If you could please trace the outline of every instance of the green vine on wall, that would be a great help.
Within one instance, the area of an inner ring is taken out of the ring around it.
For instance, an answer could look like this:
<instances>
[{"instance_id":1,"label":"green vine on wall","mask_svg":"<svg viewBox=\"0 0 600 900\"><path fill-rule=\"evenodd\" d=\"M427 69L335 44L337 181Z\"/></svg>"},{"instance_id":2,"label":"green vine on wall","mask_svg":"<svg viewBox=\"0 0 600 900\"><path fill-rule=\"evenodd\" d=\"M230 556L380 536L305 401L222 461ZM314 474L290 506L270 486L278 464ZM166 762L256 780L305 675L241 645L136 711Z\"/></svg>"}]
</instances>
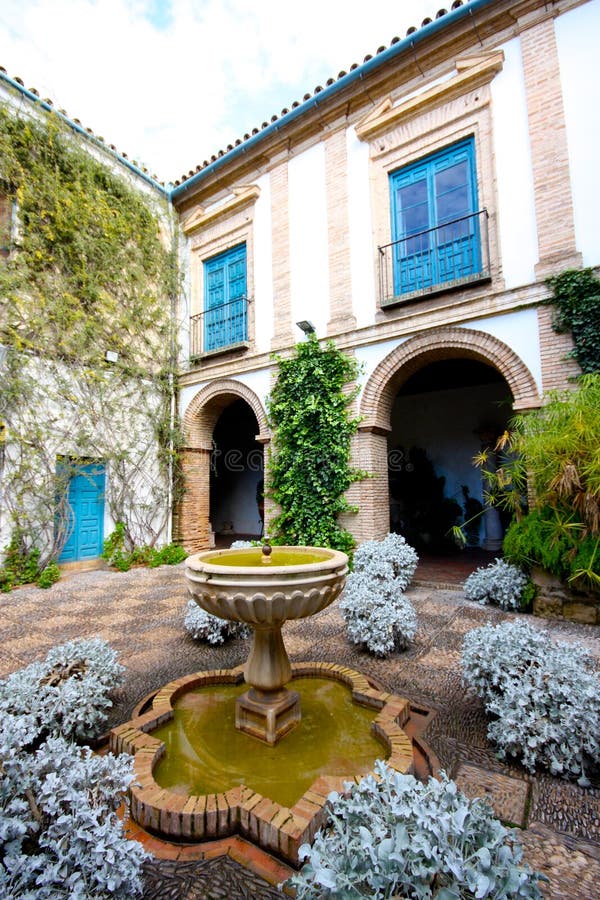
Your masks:
<instances>
[{"instance_id":1,"label":"green vine on wall","mask_svg":"<svg viewBox=\"0 0 600 900\"><path fill-rule=\"evenodd\" d=\"M556 307L556 313L553 325L558 333L571 331L575 347L571 355L575 358L584 373L600 372L600 280L591 268L580 269L570 269L547 280L553 291L552 301Z\"/></svg>"},{"instance_id":2,"label":"green vine on wall","mask_svg":"<svg viewBox=\"0 0 600 900\"><path fill-rule=\"evenodd\" d=\"M296 346L295 354L289 359L278 359L278 376L269 401L270 423L273 429L273 444L269 464L269 495L279 506L280 512L271 525L271 536L280 543L322 546L348 551L355 545L352 535L340 525L338 518L343 512L357 511L347 503L345 493L352 483L366 475L350 465L351 440L361 420L350 415L348 408L358 392L347 389L358 375L358 362L339 351L331 341L321 346L314 335Z\"/></svg>"},{"instance_id":3,"label":"green vine on wall","mask_svg":"<svg viewBox=\"0 0 600 900\"><path fill-rule=\"evenodd\" d=\"M0 420L5 426L4 472L0 502L14 532L19 534L23 550L39 547L42 562L58 555L66 537L68 513L64 499L66 483L77 470L77 460L102 460L110 472L106 500L113 520L125 522L125 540L130 548L140 543L153 545L167 521L171 471L176 470L179 432L171 412L176 350L172 304L177 284L176 258L172 248L170 214L165 199L147 189L140 190L116 170L116 163L83 144L53 114L40 120L0 105L0 189L15 207L9 257L0 260L0 342L3 348ZM118 353L117 362L106 361L106 350Z\"/></svg>"}]
</instances>

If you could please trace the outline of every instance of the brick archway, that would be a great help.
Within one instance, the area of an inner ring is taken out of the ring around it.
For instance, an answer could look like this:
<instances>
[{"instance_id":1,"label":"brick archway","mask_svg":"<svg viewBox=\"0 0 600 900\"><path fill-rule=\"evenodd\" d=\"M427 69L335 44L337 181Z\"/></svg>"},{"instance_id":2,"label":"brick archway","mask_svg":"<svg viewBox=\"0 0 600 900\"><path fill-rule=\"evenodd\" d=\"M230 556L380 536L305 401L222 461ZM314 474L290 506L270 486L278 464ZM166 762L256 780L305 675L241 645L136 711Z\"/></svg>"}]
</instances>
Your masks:
<instances>
[{"instance_id":1,"label":"brick archway","mask_svg":"<svg viewBox=\"0 0 600 900\"><path fill-rule=\"evenodd\" d=\"M213 431L222 412L232 403L240 399L244 400L252 410L258 423L257 442L267 444L270 438L265 410L258 396L247 386L232 379L221 379L208 384L198 392L189 405L183 417L184 446L181 452L185 491L175 516L174 531L178 541L191 553L210 548L210 471Z\"/></svg>"},{"instance_id":2,"label":"brick archway","mask_svg":"<svg viewBox=\"0 0 600 900\"><path fill-rule=\"evenodd\" d=\"M505 343L485 332L459 327L450 327L417 335L396 348L381 361L368 380L361 399L360 412L363 418L357 438L357 456L361 466L376 476L369 483L369 492L361 492L360 510L355 532L358 540L383 537L389 529L389 502L387 460L387 437L391 430L391 414L395 397L406 380L417 371L432 362L450 359L471 359L492 366L503 376L512 394L514 412L540 407L541 401L534 377L519 356Z\"/></svg>"}]
</instances>

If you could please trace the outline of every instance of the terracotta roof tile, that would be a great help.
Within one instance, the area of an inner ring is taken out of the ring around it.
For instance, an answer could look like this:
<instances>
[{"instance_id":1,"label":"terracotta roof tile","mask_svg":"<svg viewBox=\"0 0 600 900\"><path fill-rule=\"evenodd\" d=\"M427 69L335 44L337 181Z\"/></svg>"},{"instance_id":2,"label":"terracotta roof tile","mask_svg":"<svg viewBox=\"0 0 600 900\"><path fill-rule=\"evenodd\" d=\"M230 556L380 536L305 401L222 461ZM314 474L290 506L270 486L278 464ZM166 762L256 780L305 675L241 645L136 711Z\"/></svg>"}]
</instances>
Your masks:
<instances>
[{"instance_id":1,"label":"terracotta roof tile","mask_svg":"<svg viewBox=\"0 0 600 900\"><path fill-rule=\"evenodd\" d=\"M290 110L294 110L325 89L320 84L314 88L313 94L307 93L303 95L302 101L296 101L292 102L290 109L286 108L281 111L281 117L285 116ZM235 147L248 140L267 127L269 123L263 122L260 128L253 128L250 134L244 134L243 139L236 140ZM333 85L336 80L340 80L348 74L347 70L342 70L338 73L337 78L331 77L325 83L327 87ZM364 58L363 63L354 63L350 66L348 71L354 71L361 65L373 59L373 54L367 54ZM211 162L222 157L234 147L229 143L226 151L220 150L217 155L211 156ZM469 0L454 0L450 10L454 10L469 2ZM448 13L447 8L440 8L434 18L439 19ZM406 33L407 37L419 30L416 26L410 26ZM427 27L433 20L428 17L422 21L420 28ZM384 44L377 49L375 56L381 54L388 48ZM396 35L390 42L390 46L397 44L402 39ZM203 164L195 169L197 173L210 164L205 160ZM187 176L183 176L180 181L174 181L175 187L182 181L186 180ZM274 114L271 118L271 124L280 118Z\"/></svg>"}]
</instances>

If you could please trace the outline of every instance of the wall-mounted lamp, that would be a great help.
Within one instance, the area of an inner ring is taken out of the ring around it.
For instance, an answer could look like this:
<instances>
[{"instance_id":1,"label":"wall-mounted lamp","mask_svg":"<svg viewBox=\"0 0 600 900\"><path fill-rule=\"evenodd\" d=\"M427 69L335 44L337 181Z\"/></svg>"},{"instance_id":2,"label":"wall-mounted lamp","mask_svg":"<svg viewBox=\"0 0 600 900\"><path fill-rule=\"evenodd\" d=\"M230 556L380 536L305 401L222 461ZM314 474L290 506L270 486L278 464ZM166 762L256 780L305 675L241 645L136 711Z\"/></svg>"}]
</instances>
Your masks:
<instances>
[{"instance_id":1,"label":"wall-mounted lamp","mask_svg":"<svg viewBox=\"0 0 600 900\"><path fill-rule=\"evenodd\" d=\"M306 335L314 334L316 330L314 325L310 321L306 320L303 320L296 323L297 327L299 327L304 333Z\"/></svg>"},{"instance_id":2,"label":"wall-mounted lamp","mask_svg":"<svg viewBox=\"0 0 600 900\"><path fill-rule=\"evenodd\" d=\"M105 360L112 363L116 363L118 361L119 355L118 351L108 350L105 353Z\"/></svg>"}]
</instances>

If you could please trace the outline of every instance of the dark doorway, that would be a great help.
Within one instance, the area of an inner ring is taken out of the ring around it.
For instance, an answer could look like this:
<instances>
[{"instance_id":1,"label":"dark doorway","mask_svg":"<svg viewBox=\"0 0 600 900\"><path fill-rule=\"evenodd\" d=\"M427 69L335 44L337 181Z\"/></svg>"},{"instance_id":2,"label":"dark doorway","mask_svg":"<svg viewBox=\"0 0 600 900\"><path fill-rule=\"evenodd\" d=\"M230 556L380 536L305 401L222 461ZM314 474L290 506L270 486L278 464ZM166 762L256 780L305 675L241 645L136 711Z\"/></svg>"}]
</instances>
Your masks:
<instances>
[{"instance_id":1,"label":"dark doorway","mask_svg":"<svg viewBox=\"0 0 600 900\"><path fill-rule=\"evenodd\" d=\"M227 545L227 541L242 537L255 538L261 537L263 530L262 493L263 479L263 446L255 440L259 428L256 417L250 406L242 398L234 401L221 413L213 432L213 448L211 458L210 489L210 519L213 530L221 545Z\"/></svg>"},{"instance_id":2,"label":"dark doorway","mask_svg":"<svg viewBox=\"0 0 600 900\"><path fill-rule=\"evenodd\" d=\"M444 554L456 549L451 532L452 526L464 523L483 509L483 488L481 471L473 465L473 457L505 430L512 411L512 396L507 383L496 369L477 360L459 358L434 361L425 365L405 381L394 402L391 419L392 430L388 444L388 468L390 495L390 530L400 533L421 553ZM491 529L490 516L481 514L470 524L468 538L471 547L490 549L486 528Z\"/></svg>"}]
</instances>

